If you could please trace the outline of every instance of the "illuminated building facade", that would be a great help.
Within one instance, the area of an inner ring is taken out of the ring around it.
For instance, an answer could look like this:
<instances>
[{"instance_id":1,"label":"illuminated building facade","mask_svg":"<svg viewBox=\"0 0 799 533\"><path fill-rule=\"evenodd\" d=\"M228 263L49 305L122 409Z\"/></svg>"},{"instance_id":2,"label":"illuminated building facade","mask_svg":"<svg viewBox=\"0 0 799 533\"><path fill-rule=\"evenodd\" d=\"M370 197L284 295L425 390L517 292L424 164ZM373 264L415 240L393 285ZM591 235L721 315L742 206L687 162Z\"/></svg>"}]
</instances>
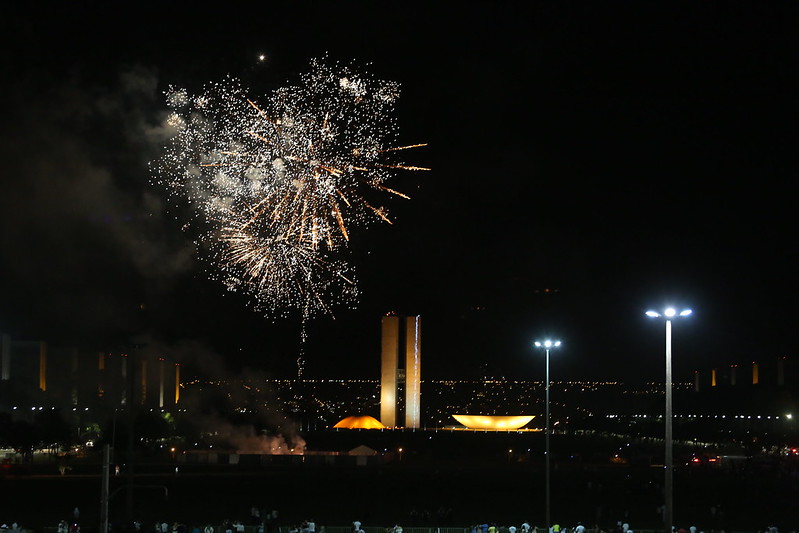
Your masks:
<instances>
[{"instance_id":1,"label":"illuminated building facade","mask_svg":"<svg viewBox=\"0 0 799 533\"><path fill-rule=\"evenodd\" d=\"M43 341L31 341L25 342L13 341L9 335L3 333L0 337L0 379L7 382L13 380L29 390L36 390L44 392L48 390L47 374L59 369L48 369L48 344Z\"/></svg>"},{"instance_id":2,"label":"illuminated building facade","mask_svg":"<svg viewBox=\"0 0 799 533\"><path fill-rule=\"evenodd\" d=\"M380 391L380 415L382 424L388 427L397 427L416 428L420 427L421 412L420 403L421 384L420 373L420 316L403 317L395 316L383 316L382 321L382 359Z\"/></svg>"},{"instance_id":3,"label":"illuminated building facade","mask_svg":"<svg viewBox=\"0 0 799 533\"><path fill-rule=\"evenodd\" d=\"M799 383L799 359L785 356L779 356L772 359L756 360L746 364L733 363L728 366L718 367L708 369L709 379L705 377L706 371L694 370L694 390L698 392L708 385L712 388L741 387L756 386L764 384L768 386L785 387L792 387ZM745 370L745 376L740 374Z\"/></svg>"},{"instance_id":4,"label":"illuminated building facade","mask_svg":"<svg viewBox=\"0 0 799 533\"><path fill-rule=\"evenodd\" d=\"M91 408L115 408L127 406L133 394L137 405L163 409L177 407L180 394L180 371L178 365L149 353L113 353L54 345L44 341L19 341L6 334L0 334L0 391L4 397L0 399L0 406L9 407L28 405L35 406L51 405ZM174 395L166 393L165 388L171 389L173 382L175 390Z\"/></svg>"}]
</instances>

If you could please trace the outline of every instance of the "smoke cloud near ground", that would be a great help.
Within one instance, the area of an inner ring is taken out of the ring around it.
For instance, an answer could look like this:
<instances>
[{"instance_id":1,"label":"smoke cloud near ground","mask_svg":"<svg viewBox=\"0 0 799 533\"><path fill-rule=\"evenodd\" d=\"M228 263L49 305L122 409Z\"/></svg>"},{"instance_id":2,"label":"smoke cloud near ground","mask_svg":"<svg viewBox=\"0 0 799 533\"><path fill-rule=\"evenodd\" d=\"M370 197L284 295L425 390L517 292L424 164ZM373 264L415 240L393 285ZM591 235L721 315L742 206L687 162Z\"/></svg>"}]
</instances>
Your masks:
<instances>
[{"instance_id":1,"label":"smoke cloud near ground","mask_svg":"<svg viewBox=\"0 0 799 533\"><path fill-rule=\"evenodd\" d=\"M199 381L196 386L184 387L177 416L217 448L242 453L277 454L303 454L307 443L300 434L296 422L282 409L282 403L272 385L267 380L271 377L267 371L258 371L246 368L239 371L231 370L227 361L211 348L198 341L182 341L175 344L164 343L150 338L140 338L142 353L153 355L167 354L182 365L182 382Z\"/></svg>"},{"instance_id":2,"label":"smoke cloud near ground","mask_svg":"<svg viewBox=\"0 0 799 533\"><path fill-rule=\"evenodd\" d=\"M305 451L306 445L305 441L299 434L292 432L286 435L282 434L272 434L267 430L259 430L251 425L237 425L221 419L214 420L206 417L204 427L205 431L214 435L221 441L227 443L231 450L244 454L291 455L302 455Z\"/></svg>"}]
</instances>

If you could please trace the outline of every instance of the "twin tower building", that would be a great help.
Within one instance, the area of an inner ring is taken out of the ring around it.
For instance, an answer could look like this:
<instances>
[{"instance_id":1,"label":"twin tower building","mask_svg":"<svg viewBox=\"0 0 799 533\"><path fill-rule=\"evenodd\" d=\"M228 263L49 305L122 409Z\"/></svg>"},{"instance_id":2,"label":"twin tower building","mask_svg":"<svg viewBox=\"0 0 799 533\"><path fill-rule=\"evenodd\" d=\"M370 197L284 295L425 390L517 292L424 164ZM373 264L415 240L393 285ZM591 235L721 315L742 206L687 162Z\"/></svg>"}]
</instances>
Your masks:
<instances>
[{"instance_id":1,"label":"twin tower building","mask_svg":"<svg viewBox=\"0 0 799 533\"><path fill-rule=\"evenodd\" d=\"M421 387L420 372L420 332L421 320L419 316L401 316L390 315L382 317L382 352L380 403L380 420L385 427L419 428L421 419L420 406Z\"/></svg>"}]
</instances>

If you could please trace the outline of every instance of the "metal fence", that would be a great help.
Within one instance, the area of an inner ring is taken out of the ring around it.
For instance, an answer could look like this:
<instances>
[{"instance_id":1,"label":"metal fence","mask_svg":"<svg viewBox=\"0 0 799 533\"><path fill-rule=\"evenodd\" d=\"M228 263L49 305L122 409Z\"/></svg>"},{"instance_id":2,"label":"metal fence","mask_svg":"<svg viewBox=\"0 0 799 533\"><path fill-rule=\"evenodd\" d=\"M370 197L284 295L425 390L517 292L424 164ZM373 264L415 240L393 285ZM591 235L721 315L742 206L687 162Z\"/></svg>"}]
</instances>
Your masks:
<instances>
[{"instance_id":1,"label":"metal fence","mask_svg":"<svg viewBox=\"0 0 799 533\"><path fill-rule=\"evenodd\" d=\"M471 527L408 527L402 526L402 533L471 533ZM318 533L352 533L352 527L346 527L333 526L329 527L325 527L323 531L318 531ZM388 527L370 527L368 526L360 528L366 533L391 533L392 526ZM287 529L278 533L288 533Z\"/></svg>"},{"instance_id":2,"label":"metal fence","mask_svg":"<svg viewBox=\"0 0 799 533\"><path fill-rule=\"evenodd\" d=\"M473 527L408 527L402 526L402 533L471 533ZM324 526L322 527L317 527L317 533L352 533L352 526ZM360 528L366 533L390 533L393 526L387 527L373 527L368 526ZM636 528L634 533L663 533L663 528L653 529L644 529ZM548 533L548 529L543 527L535 527L531 529L531 533ZM590 528L586 528L584 533L600 533L604 530ZM278 527L276 533L289 533L289 527ZM244 533L258 533L256 528L246 527ZM573 528L561 528L560 533L573 533ZM751 532L734 530L727 533L749 533ZM522 531L518 527L517 532ZM225 533L223 529L221 533Z\"/></svg>"},{"instance_id":3,"label":"metal fence","mask_svg":"<svg viewBox=\"0 0 799 533\"><path fill-rule=\"evenodd\" d=\"M465 527L406 527L402 526L402 533L471 533L473 526ZM353 533L353 526L317 526L316 533ZM361 528L364 533L391 533L394 525L385 527L367 526ZM243 533L258 533L263 531L259 526L245 526ZM663 533L663 529L640 529L636 528L634 533ZM273 533L290 533L292 528L284 525L274 528ZM549 533L545 527L536 527L531 529L531 533ZM214 525L214 533L225 533L225 525ZM45 527L41 529L41 533L55 533L58 529L54 527ZM603 530L586 528L584 533L602 533ZM28 529L19 529L15 533L37 533L36 531ZM560 533L573 533L573 528L561 528ZM732 530L727 533L752 533L748 531ZM0 531L0 533L12 533L11 529ZM231 528L236 533L237 529ZM522 531L518 527L517 532Z\"/></svg>"},{"instance_id":4,"label":"metal fence","mask_svg":"<svg viewBox=\"0 0 799 533\"><path fill-rule=\"evenodd\" d=\"M402 526L402 533L471 533L473 527L408 527ZM353 533L352 526L325 526L317 529L317 533ZM361 528L364 533L391 533L393 525L386 527L365 526ZM662 533L662 529L636 529L635 533ZM531 533L548 533L547 529L543 527L536 527L531 529ZM277 533L289 533L290 531L288 527L279 527ZM586 528L584 533L600 533L599 530ZM572 528L561 528L561 533L572 533ZM254 527L252 532L246 527L244 533L258 533ZM522 532L519 527L516 532Z\"/></svg>"}]
</instances>

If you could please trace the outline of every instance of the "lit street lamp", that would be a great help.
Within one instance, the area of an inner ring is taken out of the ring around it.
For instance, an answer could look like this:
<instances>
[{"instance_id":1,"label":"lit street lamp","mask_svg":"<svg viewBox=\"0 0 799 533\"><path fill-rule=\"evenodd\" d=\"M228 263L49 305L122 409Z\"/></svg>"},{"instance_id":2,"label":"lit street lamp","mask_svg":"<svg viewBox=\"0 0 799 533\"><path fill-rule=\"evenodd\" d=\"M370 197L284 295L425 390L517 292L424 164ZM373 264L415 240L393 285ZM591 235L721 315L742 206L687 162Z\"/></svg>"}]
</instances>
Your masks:
<instances>
[{"instance_id":1,"label":"lit street lamp","mask_svg":"<svg viewBox=\"0 0 799 533\"><path fill-rule=\"evenodd\" d=\"M682 310L678 313L674 308L668 307L661 313L652 310L646 311L646 315L652 318L665 318L666 338L666 348L665 407L665 486L664 491L665 501L664 524L665 533L672 533L673 519L673 478L672 411L672 369L671 322L674 317L685 317L693 312L689 309Z\"/></svg>"},{"instance_id":2,"label":"lit street lamp","mask_svg":"<svg viewBox=\"0 0 799 533\"><path fill-rule=\"evenodd\" d=\"M546 355L546 384L545 388L546 392L545 409L546 409L545 422L545 460L546 482L546 526L548 529L551 525L550 518L550 402L549 398L550 392L549 361L550 349L561 346L561 341L546 340L542 342L536 340L534 344L536 348L544 348Z\"/></svg>"}]
</instances>

